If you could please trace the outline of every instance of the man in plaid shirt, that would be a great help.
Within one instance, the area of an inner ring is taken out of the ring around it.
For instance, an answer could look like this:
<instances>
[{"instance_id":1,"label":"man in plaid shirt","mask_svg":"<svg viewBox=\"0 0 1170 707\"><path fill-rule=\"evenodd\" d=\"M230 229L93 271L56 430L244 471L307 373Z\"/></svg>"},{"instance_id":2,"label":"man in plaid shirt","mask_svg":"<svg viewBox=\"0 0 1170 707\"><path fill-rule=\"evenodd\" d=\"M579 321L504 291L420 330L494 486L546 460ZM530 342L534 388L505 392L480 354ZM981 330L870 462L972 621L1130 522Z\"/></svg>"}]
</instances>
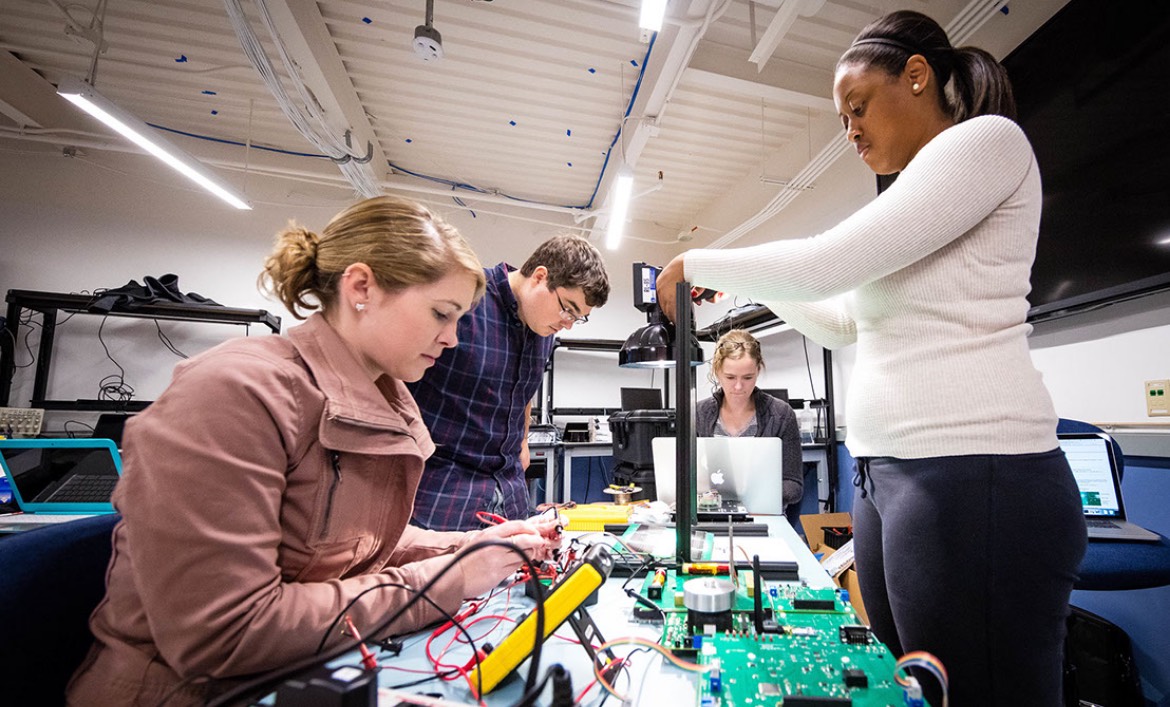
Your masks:
<instances>
[{"instance_id":1,"label":"man in plaid shirt","mask_svg":"<svg viewBox=\"0 0 1170 707\"><path fill-rule=\"evenodd\" d=\"M532 400L542 380L544 368L554 346L554 334L586 321L591 310L606 303L610 288L600 253L587 240L563 234L541 244L518 271L505 263L486 269L487 291L481 303L458 322L458 346L444 353L419 382L408 384L437 448L427 463L415 500L413 523L433 530L466 530L481 527L475 512L486 511L514 520L529 517L531 506L524 473L529 461L527 436Z\"/></svg>"}]
</instances>

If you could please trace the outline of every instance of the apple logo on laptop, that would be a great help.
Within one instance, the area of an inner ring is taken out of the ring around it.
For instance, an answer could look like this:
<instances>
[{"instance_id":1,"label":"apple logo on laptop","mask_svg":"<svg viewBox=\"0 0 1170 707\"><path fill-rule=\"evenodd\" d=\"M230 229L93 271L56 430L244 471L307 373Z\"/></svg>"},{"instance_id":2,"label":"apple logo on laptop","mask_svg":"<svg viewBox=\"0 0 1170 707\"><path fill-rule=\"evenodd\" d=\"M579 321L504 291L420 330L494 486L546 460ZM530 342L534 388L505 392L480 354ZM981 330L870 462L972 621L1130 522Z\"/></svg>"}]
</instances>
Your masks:
<instances>
[{"instance_id":1,"label":"apple logo on laptop","mask_svg":"<svg viewBox=\"0 0 1170 707\"><path fill-rule=\"evenodd\" d=\"M725 480L724 473L722 470L715 470L710 476L710 482L712 486L718 486L723 484Z\"/></svg>"}]
</instances>

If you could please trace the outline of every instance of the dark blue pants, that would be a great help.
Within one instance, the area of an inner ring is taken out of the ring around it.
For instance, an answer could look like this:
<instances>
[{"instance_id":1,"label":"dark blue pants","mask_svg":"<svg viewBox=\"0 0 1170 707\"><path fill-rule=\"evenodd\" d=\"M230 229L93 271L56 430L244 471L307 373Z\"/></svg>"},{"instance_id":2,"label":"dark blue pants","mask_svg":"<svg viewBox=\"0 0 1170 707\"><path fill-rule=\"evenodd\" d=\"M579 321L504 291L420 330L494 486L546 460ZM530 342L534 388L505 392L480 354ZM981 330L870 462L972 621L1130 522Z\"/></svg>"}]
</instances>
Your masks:
<instances>
[{"instance_id":1,"label":"dark blue pants","mask_svg":"<svg viewBox=\"0 0 1170 707\"><path fill-rule=\"evenodd\" d=\"M873 631L897 656L923 649L939 658L949 672L951 707L1059 707L1061 703L1062 659L1069 597L1086 545L1086 533L1078 489L1062 451L1008 456L963 456L923 459L859 458L854 510L854 548L861 591ZM917 674L932 705L941 705L940 694L925 673Z\"/></svg>"}]
</instances>

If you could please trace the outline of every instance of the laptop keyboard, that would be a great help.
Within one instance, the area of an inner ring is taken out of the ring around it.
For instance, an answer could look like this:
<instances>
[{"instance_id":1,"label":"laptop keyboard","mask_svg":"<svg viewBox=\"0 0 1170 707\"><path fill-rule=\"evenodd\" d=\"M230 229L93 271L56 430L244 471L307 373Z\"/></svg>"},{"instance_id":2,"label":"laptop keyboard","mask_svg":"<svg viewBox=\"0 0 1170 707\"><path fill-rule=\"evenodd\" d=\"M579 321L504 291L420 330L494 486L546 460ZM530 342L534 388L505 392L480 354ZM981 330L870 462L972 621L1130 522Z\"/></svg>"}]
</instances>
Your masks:
<instances>
[{"instance_id":1,"label":"laptop keyboard","mask_svg":"<svg viewBox=\"0 0 1170 707\"><path fill-rule=\"evenodd\" d=\"M102 503L109 502L111 495L118 480L118 476L78 476L70 477L46 501L61 503Z\"/></svg>"},{"instance_id":2,"label":"laptop keyboard","mask_svg":"<svg viewBox=\"0 0 1170 707\"><path fill-rule=\"evenodd\" d=\"M1086 521L1087 527L1113 529L1121 527L1113 522L1108 520L1088 519Z\"/></svg>"}]
</instances>

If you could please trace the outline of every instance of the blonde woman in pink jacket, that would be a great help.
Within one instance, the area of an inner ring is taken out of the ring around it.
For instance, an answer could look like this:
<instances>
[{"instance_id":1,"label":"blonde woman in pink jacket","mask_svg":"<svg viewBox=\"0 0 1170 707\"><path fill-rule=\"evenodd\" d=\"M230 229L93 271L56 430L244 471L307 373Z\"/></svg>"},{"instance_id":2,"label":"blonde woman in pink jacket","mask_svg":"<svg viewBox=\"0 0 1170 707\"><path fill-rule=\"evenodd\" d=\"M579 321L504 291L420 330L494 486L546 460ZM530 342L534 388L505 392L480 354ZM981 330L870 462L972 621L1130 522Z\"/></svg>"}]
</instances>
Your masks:
<instances>
[{"instance_id":1,"label":"blonde woman in pink jacket","mask_svg":"<svg viewBox=\"0 0 1170 707\"><path fill-rule=\"evenodd\" d=\"M416 590L437 577L461 549L481 539L507 540L534 559L544 559L558 543L555 521L515 521L468 533L427 531L408 525L419 477L434 446L404 382L418 380L445 349L456 346L456 321L482 297L485 284L480 261L456 230L418 204L389 196L358 202L335 217L319 235L294 225L282 232L260 278L303 323L282 336L239 338L178 364L170 387L146 410L128 423L124 439L125 469L113 500L123 520L115 527L106 596L90 620L96 643L69 685L68 702L74 705L199 705L246 677L313 656L332 622L355 597L364 594L348 612L357 627L371 629L401 609ZM494 546L453 565L426 593L445 612L455 612L464 598L486 593L522 564L520 555ZM390 627L399 634L439 620L444 614L426 602L417 602ZM325 648L346 639L334 630Z\"/></svg>"}]
</instances>

